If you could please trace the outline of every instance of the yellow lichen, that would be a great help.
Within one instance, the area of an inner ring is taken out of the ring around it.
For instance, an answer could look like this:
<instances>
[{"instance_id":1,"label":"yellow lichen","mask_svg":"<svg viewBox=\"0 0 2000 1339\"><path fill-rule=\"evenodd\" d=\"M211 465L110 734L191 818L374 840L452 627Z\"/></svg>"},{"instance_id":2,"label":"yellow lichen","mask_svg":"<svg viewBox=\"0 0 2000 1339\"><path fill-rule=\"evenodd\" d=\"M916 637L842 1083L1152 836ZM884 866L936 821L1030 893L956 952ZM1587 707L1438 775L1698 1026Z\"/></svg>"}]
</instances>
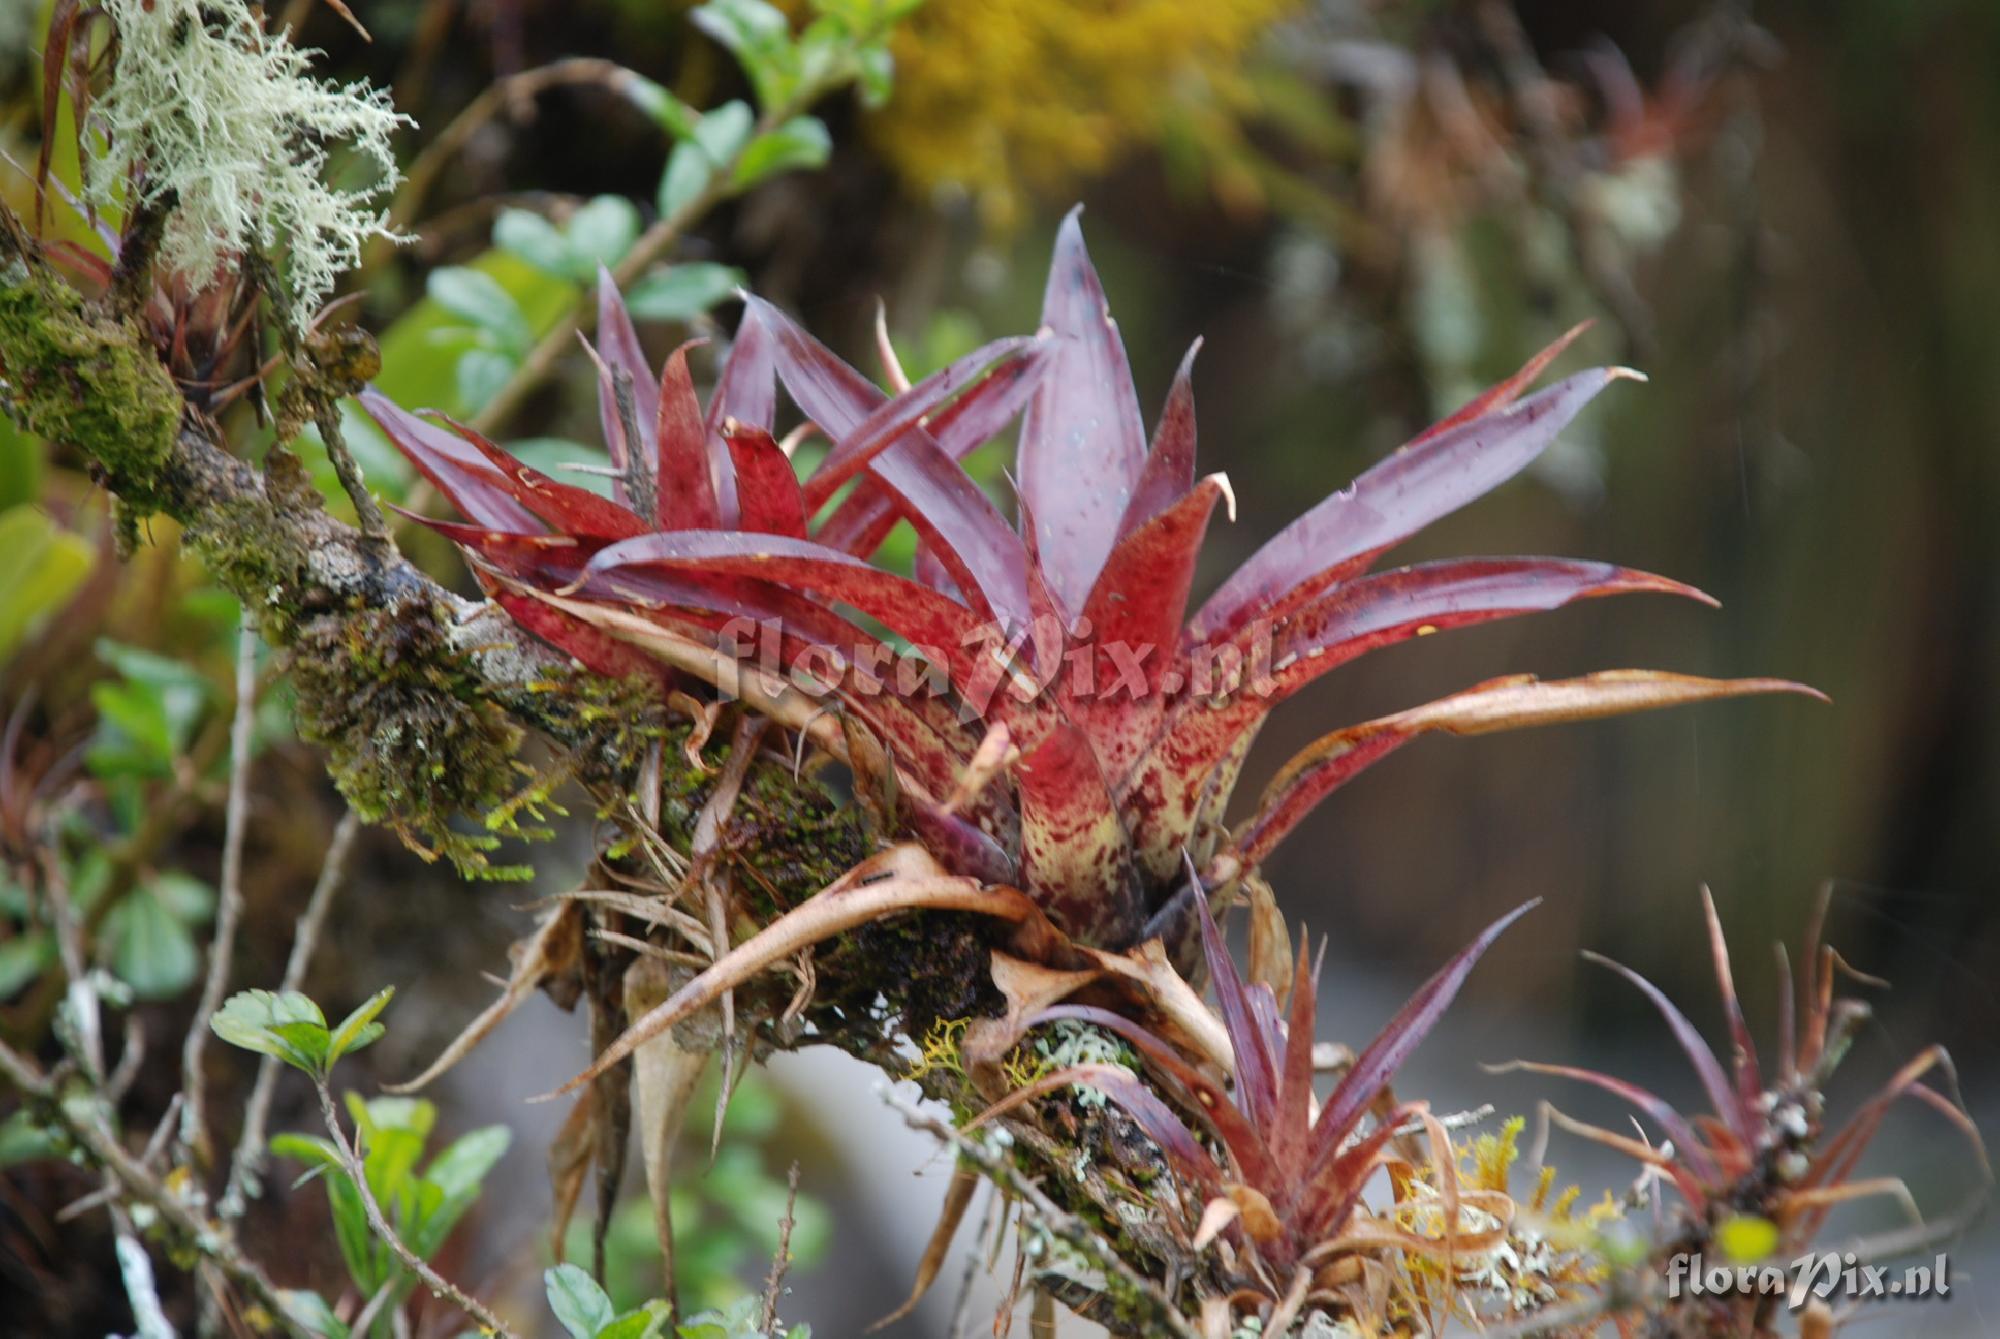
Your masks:
<instances>
[{"instance_id":1,"label":"yellow lichen","mask_svg":"<svg viewBox=\"0 0 2000 1339\"><path fill-rule=\"evenodd\" d=\"M974 196L988 225L1002 229L1018 221L1026 193L1063 193L1081 176L1103 171L1129 148L1158 141L1180 106L1213 100L1215 88L1239 80L1244 56L1275 20L1298 7L1298 0L1094 0L1086 5L1057 0L986 0L925 5L898 30L893 45L897 70L894 100L874 124L874 138L899 172L920 190L961 189Z\"/></svg>"}]
</instances>

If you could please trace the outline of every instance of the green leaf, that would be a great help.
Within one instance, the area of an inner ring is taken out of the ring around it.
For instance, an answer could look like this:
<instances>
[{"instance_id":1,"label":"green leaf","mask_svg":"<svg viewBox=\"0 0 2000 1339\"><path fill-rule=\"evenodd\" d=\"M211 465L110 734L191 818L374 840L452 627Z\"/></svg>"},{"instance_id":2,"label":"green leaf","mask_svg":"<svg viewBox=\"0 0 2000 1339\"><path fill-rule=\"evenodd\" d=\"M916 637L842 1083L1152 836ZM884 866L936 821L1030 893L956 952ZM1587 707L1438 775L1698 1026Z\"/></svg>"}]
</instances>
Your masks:
<instances>
[{"instance_id":1,"label":"green leaf","mask_svg":"<svg viewBox=\"0 0 2000 1339\"><path fill-rule=\"evenodd\" d=\"M540 214L516 208L501 209L495 220L493 231L493 244L516 255L546 273L566 278L574 276L575 260L568 241L560 230Z\"/></svg>"},{"instance_id":2,"label":"green leaf","mask_svg":"<svg viewBox=\"0 0 2000 1339\"><path fill-rule=\"evenodd\" d=\"M61 1150L61 1142L53 1132L38 1122L27 1109L17 1109L0 1122L0 1168L56 1156Z\"/></svg>"},{"instance_id":3,"label":"green leaf","mask_svg":"<svg viewBox=\"0 0 2000 1339\"><path fill-rule=\"evenodd\" d=\"M17 505L30 502L40 497L44 460L44 449L39 439L14 425L6 416L0 414L0 509L9 509Z\"/></svg>"},{"instance_id":4,"label":"green leaf","mask_svg":"<svg viewBox=\"0 0 2000 1339\"><path fill-rule=\"evenodd\" d=\"M728 297L746 281L743 271L734 267L708 262L691 262L651 271L634 284L626 296L628 308L635 318L649 320L686 321L704 313Z\"/></svg>"},{"instance_id":5,"label":"green leaf","mask_svg":"<svg viewBox=\"0 0 2000 1339\"><path fill-rule=\"evenodd\" d=\"M455 367L455 389L461 403L476 411L492 401L513 376L518 364L516 359L505 353L485 348L471 348L461 355Z\"/></svg>"},{"instance_id":6,"label":"green leaf","mask_svg":"<svg viewBox=\"0 0 2000 1339\"><path fill-rule=\"evenodd\" d=\"M217 898L215 890L201 880L177 871L165 871L154 876L147 886L155 898L181 921L191 924L204 924L213 913Z\"/></svg>"},{"instance_id":7,"label":"green leaf","mask_svg":"<svg viewBox=\"0 0 2000 1339\"><path fill-rule=\"evenodd\" d=\"M551 1310L573 1339L595 1339L599 1332L613 1321L616 1315L609 1298L586 1271L573 1264L564 1263L547 1270L544 1276L546 1293Z\"/></svg>"},{"instance_id":8,"label":"green leaf","mask_svg":"<svg viewBox=\"0 0 2000 1339\"><path fill-rule=\"evenodd\" d=\"M478 1191L486 1176L505 1153L511 1142L511 1131L504 1125L493 1125L474 1130L456 1140L434 1159L424 1173L424 1178L441 1187L448 1199Z\"/></svg>"},{"instance_id":9,"label":"green leaf","mask_svg":"<svg viewBox=\"0 0 2000 1339\"><path fill-rule=\"evenodd\" d=\"M685 138L692 134L699 117L698 113L661 85L634 72L627 71L617 85L624 95L676 139Z\"/></svg>"},{"instance_id":10,"label":"green leaf","mask_svg":"<svg viewBox=\"0 0 2000 1339\"><path fill-rule=\"evenodd\" d=\"M297 992L277 992L253 990L235 993L210 1019L210 1028L223 1041L251 1051L271 1055L308 1072L315 1072L328 1038L323 1014L312 1000ZM319 1038L316 1048L301 1049L295 1037L311 1037L315 1029Z\"/></svg>"},{"instance_id":11,"label":"green leaf","mask_svg":"<svg viewBox=\"0 0 2000 1339\"><path fill-rule=\"evenodd\" d=\"M96 653L121 676L122 681L93 683L90 696L100 715L99 729L90 749L89 763L95 775L166 775L184 752L207 706L209 685L192 667L138 648L100 638Z\"/></svg>"},{"instance_id":12,"label":"green leaf","mask_svg":"<svg viewBox=\"0 0 2000 1339\"><path fill-rule=\"evenodd\" d=\"M732 52L750 79L760 104L768 109L784 103L798 85L798 58L791 39L790 24L783 12L764 0L713 0L691 11L690 17L696 26Z\"/></svg>"},{"instance_id":13,"label":"green leaf","mask_svg":"<svg viewBox=\"0 0 2000 1339\"><path fill-rule=\"evenodd\" d=\"M201 965L200 951L186 925L148 887L133 890L111 910L106 929L111 945L111 969L115 975L130 986L137 998L150 1000L172 997L194 982Z\"/></svg>"},{"instance_id":14,"label":"green leaf","mask_svg":"<svg viewBox=\"0 0 2000 1339\"><path fill-rule=\"evenodd\" d=\"M462 266L433 269L426 281L426 294L449 312L477 328L491 334L502 347L517 353L525 350L532 341L532 333L517 301L497 280L482 271Z\"/></svg>"},{"instance_id":15,"label":"green leaf","mask_svg":"<svg viewBox=\"0 0 2000 1339\"><path fill-rule=\"evenodd\" d=\"M54 939L44 930L28 930L0 943L0 1002L4 1002L52 966L56 958Z\"/></svg>"},{"instance_id":16,"label":"green leaf","mask_svg":"<svg viewBox=\"0 0 2000 1339\"><path fill-rule=\"evenodd\" d=\"M336 1062L345 1055L363 1048L382 1035L385 1030L382 1025L374 1021L394 996L395 988L391 986L381 990L347 1016L333 1032L328 1049L328 1064Z\"/></svg>"},{"instance_id":17,"label":"green leaf","mask_svg":"<svg viewBox=\"0 0 2000 1339\"><path fill-rule=\"evenodd\" d=\"M522 439L509 443L508 451L522 462L558 479L607 498L611 497L611 480L603 474L565 468L568 464L585 463L601 467L607 463L602 447L590 447L566 438L541 437Z\"/></svg>"},{"instance_id":18,"label":"green leaf","mask_svg":"<svg viewBox=\"0 0 2000 1339\"><path fill-rule=\"evenodd\" d=\"M19 505L0 512L0 552L8 555L9 577L0 590L0 662L37 626L62 608L89 572L95 559L92 547L80 536L62 529L53 519L33 506Z\"/></svg>"},{"instance_id":19,"label":"green leaf","mask_svg":"<svg viewBox=\"0 0 2000 1339\"><path fill-rule=\"evenodd\" d=\"M315 1292L304 1290L280 1290L279 1297L290 1317L311 1333L326 1339L349 1339L349 1327L339 1320L331 1305Z\"/></svg>"},{"instance_id":20,"label":"green leaf","mask_svg":"<svg viewBox=\"0 0 2000 1339\"><path fill-rule=\"evenodd\" d=\"M740 100L732 100L704 115L694 130L692 142L698 146L714 168L725 168L742 150L754 127L754 116L750 107Z\"/></svg>"},{"instance_id":21,"label":"green leaf","mask_svg":"<svg viewBox=\"0 0 2000 1339\"><path fill-rule=\"evenodd\" d=\"M824 124L817 117L801 116L757 138L743 154L734 174L734 184L745 189L784 171L819 168L827 162L831 151L831 137Z\"/></svg>"},{"instance_id":22,"label":"green leaf","mask_svg":"<svg viewBox=\"0 0 2000 1339\"><path fill-rule=\"evenodd\" d=\"M858 48L854 54L856 65L856 78L862 104L870 110L877 110L887 104L893 91L894 73L894 59L887 42L873 42Z\"/></svg>"},{"instance_id":23,"label":"green leaf","mask_svg":"<svg viewBox=\"0 0 2000 1339\"><path fill-rule=\"evenodd\" d=\"M669 220L686 211L708 186L715 170L701 148L690 140L676 145L670 154L660 184L656 203L662 217Z\"/></svg>"},{"instance_id":24,"label":"green leaf","mask_svg":"<svg viewBox=\"0 0 2000 1339\"><path fill-rule=\"evenodd\" d=\"M574 264L572 277L585 281L594 279L599 266L615 266L630 250L639 235L640 223L638 211L628 200L616 195L600 195L578 208L568 222L565 236Z\"/></svg>"},{"instance_id":25,"label":"green leaf","mask_svg":"<svg viewBox=\"0 0 2000 1339\"><path fill-rule=\"evenodd\" d=\"M644 1307L623 1314L597 1332L595 1339L659 1339L669 1318L663 1303L653 1302Z\"/></svg>"}]
</instances>

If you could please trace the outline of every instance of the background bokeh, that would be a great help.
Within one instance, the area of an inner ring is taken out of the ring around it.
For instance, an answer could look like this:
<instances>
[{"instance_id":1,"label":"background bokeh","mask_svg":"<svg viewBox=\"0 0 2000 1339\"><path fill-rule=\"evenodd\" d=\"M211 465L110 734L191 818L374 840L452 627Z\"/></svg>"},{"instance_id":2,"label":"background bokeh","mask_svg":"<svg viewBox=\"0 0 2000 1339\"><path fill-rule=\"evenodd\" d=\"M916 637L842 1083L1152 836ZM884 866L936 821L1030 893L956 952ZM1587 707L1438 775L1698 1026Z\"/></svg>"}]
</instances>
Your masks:
<instances>
[{"instance_id":1,"label":"background bokeh","mask_svg":"<svg viewBox=\"0 0 2000 1339\"><path fill-rule=\"evenodd\" d=\"M715 215L681 256L728 264L864 366L878 295L913 366L1032 325L1054 223L1077 200L1151 419L1195 336L1203 469L1230 473L1240 513L1211 536L1209 582L1281 524L1581 318L1599 322L1571 357L1633 362L1651 382L1613 388L1542 468L1423 535L1406 556L1528 552L1600 557L1692 582L1723 606L1619 600L1390 649L1343 670L1283 709L1257 745L1246 787L1320 732L1508 672L1566 675L1619 664L1808 681L1833 705L1778 698L1409 749L1334 797L1267 866L1287 912L1330 940L1323 1035L1364 1037L1411 984L1501 911L1533 896L1546 904L1490 955L1410 1077L1432 1093L1529 1111L1545 1087L1481 1078L1474 1060L1591 1059L1679 1094L1692 1088L1644 1001L1577 953L1594 947L1648 974L1706 1027L1719 1023L1696 892L1710 885L1732 936L1752 1024L1773 1022L1771 940L1796 940L1818 887L1832 886L1831 939L1858 968L1894 982L1858 1049L1850 1093L1930 1039L1947 1044L1994 1130L2000 913L2000 8L1981 0L1367 4L1337 0L931 0L898 43L899 91L883 111L827 108L837 147L827 170L784 179ZM322 8L301 17L337 70L387 83L421 123L443 122L500 73L566 54L606 54L703 103L731 91L734 68L668 5L627 0L356 4L377 40L365 48ZM798 1312L826 1335L850 1334L901 1295L941 1183L854 1066L808 1058L780 1066L760 1146L775 1167L797 1155L837 1227L829 1250L796 1277ZM332 1009L393 980L406 990L379 1069L404 1074L477 1007L523 918L509 890L460 884L375 835L314 984ZM484 248L495 198L539 208L609 192L649 198L666 150L627 110L585 88L550 94L484 128L432 188L417 244L371 271L364 324L401 314L426 268ZM461 1248L469 1279L535 1263L548 1109L517 1104L575 1069L581 1024L538 1002L452 1080L446 1121L513 1123L516 1148ZM338 810L307 753L265 764L273 820L254 837L252 893L266 966L281 961L287 920ZM157 554L93 577L89 627L172 651L187 621L132 591L194 585ZM1893 1124L1874 1157L1943 1211L1970 1177L1921 1113ZM24 643L0 687L10 703L88 648L57 626ZM1896 1312L1869 1333L1989 1334L1976 1278L1963 1305ZM591 439L592 402L556 391L531 402L516 434ZM98 500L52 455L44 503L88 533ZM578 841L534 852L545 886L562 886L585 853ZM0 80L24 81L15 37L0 34ZM1577 1152L1574 1167L1611 1183L1623 1172ZM309 1239L321 1209L306 1204L286 1229ZM191 837L191 861L212 860L212 831ZM898 1332L943 1333L940 1309Z\"/></svg>"}]
</instances>

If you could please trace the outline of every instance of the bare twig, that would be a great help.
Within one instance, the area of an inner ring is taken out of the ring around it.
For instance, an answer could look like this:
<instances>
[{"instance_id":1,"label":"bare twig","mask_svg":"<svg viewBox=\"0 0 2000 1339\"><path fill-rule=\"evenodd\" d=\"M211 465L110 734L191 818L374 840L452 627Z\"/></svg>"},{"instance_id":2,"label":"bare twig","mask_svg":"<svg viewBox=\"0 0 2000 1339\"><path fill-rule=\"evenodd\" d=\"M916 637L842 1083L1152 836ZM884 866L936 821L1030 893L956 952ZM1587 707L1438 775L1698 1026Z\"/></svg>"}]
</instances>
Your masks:
<instances>
[{"instance_id":1,"label":"bare twig","mask_svg":"<svg viewBox=\"0 0 2000 1339\"><path fill-rule=\"evenodd\" d=\"M955 1146L999 1187L1019 1199L1023 1214L1052 1235L1075 1248L1108 1276L1114 1277L1148 1308L1154 1326L1143 1331L1149 1334L1170 1334L1179 1339L1201 1339L1196 1330L1156 1283L1134 1270L1099 1233L1057 1205L1007 1157L886 1087L882 1099L900 1114L911 1128L929 1133Z\"/></svg>"},{"instance_id":2,"label":"bare twig","mask_svg":"<svg viewBox=\"0 0 2000 1339\"><path fill-rule=\"evenodd\" d=\"M256 702L256 659L260 638L246 604L239 636L235 681L236 699L230 735L231 765L227 795L224 842L215 933L211 943L208 970L199 1002L183 1045L182 1086L185 1096L178 1143L184 1159L202 1159L207 1141L202 1063L209 1032L208 1019L221 1007L228 985L229 972L243 907L242 882L243 848L249 808L248 786Z\"/></svg>"},{"instance_id":3,"label":"bare twig","mask_svg":"<svg viewBox=\"0 0 2000 1339\"><path fill-rule=\"evenodd\" d=\"M762 1307L762 1328L767 1334L774 1331L777 1323L778 1302L784 1291L783 1284L791 1262L790 1245L795 1223L795 1215L800 1173L799 1164L795 1159L790 1167L788 1178L788 1194L785 1212L779 1223L779 1239L765 1283Z\"/></svg>"},{"instance_id":4,"label":"bare twig","mask_svg":"<svg viewBox=\"0 0 2000 1339\"><path fill-rule=\"evenodd\" d=\"M347 865L360 827L359 817L350 808L337 823L307 905L296 925L293 944L279 990L295 992L301 988L332 902L345 877ZM217 1212L227 1221L242 1215L248 1195L253 1194L265 1160L264 1135L281 1062L276 1056L263 1056L246 1106L241 1134L232 1158L229 1178Z\"/></svg>"},{"instance_id":5,"label":"bare twig","mask_svg":"<svg viewBox=\"0 0 2000 1339\"><path fill-rule=\"evenodd\" d=\"M93 1104L62 1101L54 1083L27 1059L0 1042L0 1074L37 1104L37 1110L60 1125L91 1161L116 1179L130 1201L146 1205L170 1228L290 1333L311 1339L311 1334L292 1318L276 1288L258 1266L245 1257L227 1233L202 1220L188 1204L168 1190L162 1181L125 1150L104 1124Z\"/></svg>"},{"instance_id":6,"label":"bare twig","mask_svg":"<svg viewBox=\"0 0 2000 1339\"><path fill-rule=\"evenodd\" d=\"M451 1302L489 1334L505 1339L515 1339L514 1334L490 1310L446 1279L407 1246L389 1223L367 1180L365 1169L354 1145L350 1144L337 1115L329 1087L323 1078L315 1080L315 1088L323 1121L332 1139L339 1157L360 1199L372 1230L413 1273L435 1294Z\"/></svg>"}]
</instances>

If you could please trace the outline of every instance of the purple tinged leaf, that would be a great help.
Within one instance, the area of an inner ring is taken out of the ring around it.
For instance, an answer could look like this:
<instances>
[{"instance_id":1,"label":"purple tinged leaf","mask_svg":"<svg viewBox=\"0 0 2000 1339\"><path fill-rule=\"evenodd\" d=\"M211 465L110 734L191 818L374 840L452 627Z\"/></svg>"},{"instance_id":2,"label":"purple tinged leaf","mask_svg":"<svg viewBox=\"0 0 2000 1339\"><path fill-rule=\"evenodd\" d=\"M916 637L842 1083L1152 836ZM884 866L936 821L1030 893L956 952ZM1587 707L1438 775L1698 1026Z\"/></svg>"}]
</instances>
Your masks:
<instances>
[{"instance_id":1,"label":"purple tinged leaf","mask_svg":"<svg viewBox=\"0 0 2000 1339\"><path fill-rule=\"evenodd\" d=\"M1313 1166L1317 1169L1330 1163L1354 1125L1441 1017L1476 964L1495 940L1518 919L1541 902L1534 898L1495 921L1421 987L1357 1058L1322 1107L1313 1135Z\"/></svg>"},{"instance_id":2,"label":"purple tinged leaf","mask_svg":"<svg viewBox=\"0 0 2000 1339\"><path fill-rule=\"evenodd\" d=\"M1282 1167L1296 1167L1307 1149L1310 1135L1314 1072L1312 1053L1316 1022L1316 972L1309 966L1309 949L1302 933L1298 949L1287 1023L1283 1064L1278 1087L1277 1111L1270 1143L1275 1161Z\"/></svg>"},{"instance_id":3,"label":"purple tinged leaf","mask_svg":"<svg viewBox=\"0 0 2000 1339\"><path fill-rule=\"evenodd\" d=\"M957 461L998 435L1018 415L1047 365L1039 361L1033 375L1010 379L998 394L956 399L935 414L926 427L940 450ZM900 518L896 499L872 480L864 477L820 529L820 541L863 557L872 556Z\"/></svg>"},{"instance_id":4,"label":"purple tinged leaf","mask_svg":"<svg viewBox=\"0 0 2000 1339\"><path fill-rule=\"evenodd\" d=\"M1465 423L1513 403L1572 343L1590 328L1594 322L1587 320L1574 326L1535 355L1511 376L1484 391L1452 414L1420 433L1410 445L1416 445L1441 435Z\"/></svg>"},{"instance_id":5,"label":"purple tinged leaf","mask_svg":"<svg viewBox=\"0 0 2000 1339\"><path fill-rule=\"evenodd\" d=\"M1146 458L1119 526L1119 536L1127 535L1182 498L1194 486L1197 442L1195 404L1191 387L1192 366L1203 342L1198 337L1187 351L1175 377Z\"/></svg>"},{"instance_id":6,"label":"purple tinged leaf","mask_svg":"<svg viewBox=\"0 0 2000 1339\"><path fill-rule=\"evenodd\" d=\"M445 423L483 455L506 484L515 499L562 535L585 539L615 540L646 532L646 524L632 512L588 490L558 481L512 456L470 428L447 418Z\"/></svg>"},{"instance_id":7,"label":"purple tinged leaf","mask_svg":"<svg viewBox=\"0 0 2000 1339\"><path fill-rule=\"evenodd\" d=\"M544 529L533 513L516 500L509 482L475 446L449 431L409 413L371 387L358 396L363 407L394 443L463 516L482 527L513 532L538 533Z\"/></svg>"},{"instance_id":8,"label":"purple tinged leaf","mask_svg":"<svg viewBox=\"0 0 2000 1339\"><path fill-rule=\"evenodd\" d=\"M1277 1074L1274 1041L1257 1025L1256 1012L1207 905L1205 891L1194 895L1212 985L1224 1026L1229 1035L1236 1062L1236 1084L1242 1109L1257 1128L1273 1129L1277 1099ZM1188 878L1198 885L1200 880L1189 864Z\"/></svg>"},{"instance_id":9,"label":"purple tinged leaf","mask_svg":"<svg viewBox=\"0 0 2000 1339\"><path fill-rule=\"evenodd\" d=\"M1541 454L1584 406L1614 380L1638 376L1626 369L1610 368L1583 372L1511 407L1484 415L1397 451L1287 526L1231 575L1195 616L1193 638L1201 641L1232 632L1253 617L1282 615L1329 585L1358 573L1377 555L1512 478Z\"/></svg>"},{"instance_id":10,"label":"purple tinged leaf","mask_svg":"<svg viewBox=\"0 0 2000 1339\"><path fill-rule=\"evenodd\" d=\"M1727 945L1712 894L1705 884L1701 890L1706 924L1719 990L1722 998L1733 1047L1733 1071L1739 1104L1747 1120L1754 1112L1763 1091L1755 1044L1744 1016L1734 983Z\"/></svg>"},{"instance_id":11,"label":"purple tinged leaf","mask_svg":"<svg viewBox=\"0 0 2000 1339\"><path fill-rule=\"evenodd\" d=\"M1583 598L1640 593L1675 594L1713 604L1698 590L1661 577L1613 565L1554 558L1479 558L1436 562L1374 574L1338 586L1275 623L1251 625L1204 652L1219 667L1233 654L1262 672L1265 683L1259 691L1240 690L1223 702L1208 694L1187 697L1171 706L1140 757L1112 774L1124 777L1120 793L1154 796L1134 825L1133 837L1147 868L1159 873L1197 825L1202 789L1222 757L1284 700L1319 677L1367 652L1434 632L1550 610ZM1269 644L1258 642L1268 628Z\"/></svg>"},{"instance_id":12,"label":"purple tinged leaf","mask_svg":"<svg viewBox=\"0 0 2000 1339\"><path fill-rule=\"evenodd\" d=\"M592 559L586 571L593 575L627 580L649 568L754 578L788 588L808 590L852 606L879 620L926 651L927 657L947 666L955 683L963 682L974 667L968 648L985 627L971 610L920 585L813 542L777 536L710 531L649 533L608 547Z\"/></svg>"},{"instance_id":13,"label":"purple tinged leaf","mask_svg":"<svg viewBox=\"0 0 2000 1339\"><path fill-rule=\"evenodd\" d=\"M1131 1074L1118 1066L1098 1063L1077 1065L1057 1071L1013 1091L962 1127L969 1133L982 1123L1037 1098L1080 1084L1102 1091L1132 1118L1134 1124L1166 1154L1177 1176L1210 1195L1220 1186L1217 1166L1173 1111Z\"/></svg>"},{"instance_id":14,"label":"purple tinged leaf","mask_svg":"<svg viewBox=\"0 0 2000 1339\"><path fill-rule=\"evenodd\" d=\"M1487 1067L1491 1073L1503 1073L1517 1070L1535 1074L1574 1080L1594 1086L1623 1100L1653 1121L1665 1138L1673 1143L1676 1155L1699 1181L1712 1186L1718 1183L1720 1174L1716 1164L1692 1125L1668 1102L1642 1087L1600 1072L1571 1066L1525 1061L1514 1061L1504 1065Z\"/></svg>"},{"instance_id":15,"label":"purple tinged leaf","mask_svg":"<svg viewBox=\"0 0 2000 1339\"><path fill-rule=\"evenodd\" d=\"M625 481L633 452L649 462L657 455L657 437L628 444L616 400L616 387L611 374L621 373L630 378L635 418L641 434L657 433L660 394L629 312L609 271L600 265L598 276L598 355L605 373L599 377L599 406L605 441L615 470L614 485L617 495L637 512L644 504L625 496Z\"/></svg>"},{"instance_id":16,"label":"purple tinged leaf","mask_svg":"<svg viewBox=\"0 0 2000 1339\"><path fill-rule=\"evenodd\" d=\"M816 513L846 481L868 467L882 451L899 443L907 432L929 429L927 422L944 404L992 397L1018 405L1025 396L1024 383L1030 388L1047 362L1047 341L1026 336L994 341L954 361L901 394L882 402L859 424L841 436L804 486L808 509Z\"/></svg>"},{"instance_id":17,"label":"purple tinged leaf","mask_svg":"<svg viewBox=\"0 0 2000 1339\"><path fill-rule=\"evenodd\" d=\"M950 571L959 589L986 615L1002 624L1026 623L1025 555L1017 538L982 491L925 431L912 431L875 458L873 472ZM773 306L753 297L746 299L774 333L777 374L801 410L837 442L851 434L882 399L881 393Z\"/></svg>"},{"instance_id":18,"label":"purple tinged leaf","mask_svg":"<svg viewBox=\"0 0 2000 1339\"><path fill-rule=\"evenodd\" d=\"M1060 1004L1044 1010L1025 1021L1028 1028L1065 1019L1092 1024L1121 1037L1179 1086L1219 1137L1244 1180L1257 1186L1271 1186L1282 1177L1281 1165L1274 1160L1264 1137L1223 1089L1183 1059L1160 1038L1133 1020L1110 1010L1088 1005Z\"/></svg>"},{"instance_id":19,"label":"purple tinged leaf","mask_svg":"<svg viewBox=\"0 0 2000 1339\"><path fill-rule=\"evenodd\" d=\"M1060 341L1051 367L1027 405L1019 453L1020 486L1035 515L1041 550L1051 586L1069 608L1080 607L1115 537L1146 459L1146 439L1128 362L1099 280L1085 250L1077 211L1071 211L1058 232L1044 303L1043 322Z\"/></svg>"},{"instance_id":20,"label":"purple tinged leaf","mask_svg":"<svg viewBox=\"0 0 2000 1339\"><path fill-rule=\"evenodd\" d=\"M1691 1063L1716 1114L1735 1138L1747 1145L1754 1141L1753 1116L1740 1101L1716 1056L1691 1023L1656 986L1636 972L1603 955L1586 951L1583 956L1616 972L1640 990L1668 1024L1677 1042Z\"/></svg>"},{"instance_id":21,"label":"purple tinged leaf","mask_svg":"<svg viewBox=\"0 0 2000 1339\"><path fill-rule=\"evenodd\" d=\"M706 418L709 450L716 463L717 504L726 525L734 524L740 516L734 468L720 426L729 418L770 434L775 428L776 377L770 333L753 312L746 309L713 388Z\"/></svg>"}]
</instances>

